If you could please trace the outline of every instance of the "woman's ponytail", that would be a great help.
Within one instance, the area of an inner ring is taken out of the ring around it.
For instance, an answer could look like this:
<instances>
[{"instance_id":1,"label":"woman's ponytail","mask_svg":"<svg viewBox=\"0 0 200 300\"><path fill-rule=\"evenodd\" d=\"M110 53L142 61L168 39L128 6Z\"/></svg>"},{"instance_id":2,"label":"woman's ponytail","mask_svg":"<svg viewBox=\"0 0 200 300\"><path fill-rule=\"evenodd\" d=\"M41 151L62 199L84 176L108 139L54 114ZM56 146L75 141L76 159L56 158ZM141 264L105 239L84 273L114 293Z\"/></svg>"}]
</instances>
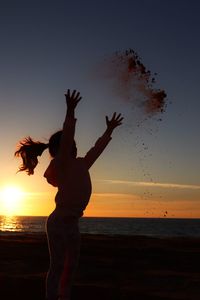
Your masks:
<instances>
[{"instance_id":1,"label":"woman's ponytail","mask_svg":"<svg viewBox=\"0 0 200 300\"><path fill-rule=\"evenodd\" d=\"M21 157L22 159L22 164L19 168L19 171L26 171L28 175L30 175L34 174L34 168L37 166L38 162L37 156L41 156L44 150L48 148L49 145L38 141L33 141L31 137L27 137L19 143L19 147L15 154L16 157Z\"/></svg>"}]
</instances>

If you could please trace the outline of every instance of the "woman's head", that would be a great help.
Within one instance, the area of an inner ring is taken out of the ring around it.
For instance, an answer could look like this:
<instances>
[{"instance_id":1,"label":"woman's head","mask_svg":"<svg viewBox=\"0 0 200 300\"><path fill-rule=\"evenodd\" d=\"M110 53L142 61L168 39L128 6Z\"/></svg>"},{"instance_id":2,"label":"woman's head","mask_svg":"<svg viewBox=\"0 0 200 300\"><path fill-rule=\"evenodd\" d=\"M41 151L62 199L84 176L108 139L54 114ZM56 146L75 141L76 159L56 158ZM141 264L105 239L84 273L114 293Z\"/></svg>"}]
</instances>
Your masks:
<instances>
[{"instance_id":1,"label":"woman's head","mask_svg":"<svg viewBox=\"0 0 200 300\"><path fill-rule=\"evenodd\" d=\"M34 170L38 163L38 159L37 157L42 155L43 151L48 148L51 156L53 158L58 154L62 132L63 131L58 131L51 136L49 140L49 143L45 144L38 141L33 141L31 137L28 137L21 141L20 141L18 150L14 153L16 157L21 157L22 159L22 164L19 169L19 171L26 171L28 175L30 175L34 174ZM76 158L77 152L76 144L74 140L72 147L71 152L71 154L72 158Z\"/></svg>"},{"instance_id":2,"label":"woman's head","mask_svg":"<svg viewBox=\"0 0 200 300\"><path fill-rule=\"evenodd\" d=\"M55 133L50 137L48 146L49 150L49 152L52 158L54 158L57 154L59 150L60 142L62 134L62 131L59 131ZM77 142L73 141L72 149L71 150L71 154L72 158L76 158L77 154L77 150L76 143Z\"/></svg>"},{"instance_id":3,"label":"woman's head","mask_svg":"<svg viewBox=\"0 0 200 300\"><path fill-rule=\"evenodd\" d=\"M53 156L53 158L57 155L59 148L62 132L63 131L59 131L55 133L50 137L49 142L48 149L49 147L49 152L52 158Z\"/></svg>"}]
</instances>

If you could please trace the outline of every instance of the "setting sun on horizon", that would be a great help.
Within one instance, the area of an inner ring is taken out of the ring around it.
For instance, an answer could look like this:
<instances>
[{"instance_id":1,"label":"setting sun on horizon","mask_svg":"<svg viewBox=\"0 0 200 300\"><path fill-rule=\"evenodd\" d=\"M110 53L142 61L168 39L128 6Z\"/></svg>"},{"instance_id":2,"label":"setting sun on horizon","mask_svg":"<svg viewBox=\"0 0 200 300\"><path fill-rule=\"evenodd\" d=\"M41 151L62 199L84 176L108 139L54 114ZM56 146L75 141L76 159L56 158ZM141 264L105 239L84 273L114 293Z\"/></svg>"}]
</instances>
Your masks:
<instances>
[{"instance_id":1,"label":"setting sun on horizon","mask_svg":"<svg viewBox=\"0 0 200 300\"><path fill-rule=\"evenodd\" d=\"M0 198L1 214L6 215L15 215L20 213L20 211L23 211L23 200L25 196L25 195L24 191L20 187L12 185L8 185L3 187L0 189Z\"/></svg>"}]
</instances>

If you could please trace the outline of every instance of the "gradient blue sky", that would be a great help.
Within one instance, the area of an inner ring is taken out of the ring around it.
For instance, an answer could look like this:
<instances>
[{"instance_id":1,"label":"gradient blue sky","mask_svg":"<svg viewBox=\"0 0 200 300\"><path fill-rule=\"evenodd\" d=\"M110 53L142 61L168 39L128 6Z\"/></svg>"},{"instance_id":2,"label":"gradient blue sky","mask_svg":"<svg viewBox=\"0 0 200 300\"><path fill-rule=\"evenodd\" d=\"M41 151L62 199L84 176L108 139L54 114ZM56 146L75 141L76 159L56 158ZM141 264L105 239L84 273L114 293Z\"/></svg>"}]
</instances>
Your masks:
<instances>
[{"instance_id":1,"label":"gradient blue sky","mask_svg":"<svg viewBox=\"0 0 200 300\"><path fill-rule=\"evenodd\" d=\"M94 194L104 200L90 204L108 215L116 209L116 215L120 215L120 209L124 208L122 215L132 216L136 215L155 216L162 216L164 209L171 211L171 216L179 216L200 217L200 180L199 176L200 164L199 114L200 108L199 92L200 46L200 5L199 1L183 1L175 0L161 1L155 0L125 1L65 1L61 0L57 1L21 1L7 0L0 3L0 35L1 39L0 56L0 133L1 139L0 154L1 162L0 185L11 184L18 184L31 193L54 191L48 187L42 176L49 158L47 153L42 157L34 177L29 177L25 174L14 174L19 163L12 157L18 140L28 135L40 140L48 139L51 134L62 127L65 111L64 91L68 88L80 90L83 97L77 111L78 120L76 138L79 150L79 155L83 155L92 145L105 128L105 116L116 110L122 112L125 118L124 125L113 134L113 140L104 154L91 170ZM157 80L158 86L166 90L170 103L161 123L152 121L141 129L134 128L134 115L130 106L115 97L104 88L104 83L94 79L93 70L103 59L118 50L124 50L131 47L138 52L146 66L153 72L158 72ZM37 202L37 209L44 204ZM148 132L149 128L153 132L152 136ZM153 188L149 183L154 182Z\"/></svg>"}]
</instances>

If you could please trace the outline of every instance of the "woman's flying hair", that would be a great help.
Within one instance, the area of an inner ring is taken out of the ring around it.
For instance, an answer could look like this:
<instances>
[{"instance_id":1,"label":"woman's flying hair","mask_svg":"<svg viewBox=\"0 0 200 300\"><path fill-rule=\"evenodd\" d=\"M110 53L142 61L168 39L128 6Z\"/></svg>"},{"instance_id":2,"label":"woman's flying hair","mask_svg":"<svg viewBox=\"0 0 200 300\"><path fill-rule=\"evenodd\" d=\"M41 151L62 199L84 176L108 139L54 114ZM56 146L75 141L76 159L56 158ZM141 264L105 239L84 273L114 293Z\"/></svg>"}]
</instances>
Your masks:
<instances>
[{"instance_id":1,"label":"woman's flying hair","mask_svg":"<svg viewBox=\"0 0 200 300\"><path fill-rule=\"evenodd\" d=\"M34 174L34 170L38 163L38 161L37 156L41 156L44 150L48 148L49 144L42 143L38 141L33 141L31 137L28 137L21 141L20 141L18 149L15 153L14 155L17 157L21 157L22 159L22 164L19 168L18 172L21 171L26 171L28 175L30 175Z\"/></svg>"}]
</instances>

